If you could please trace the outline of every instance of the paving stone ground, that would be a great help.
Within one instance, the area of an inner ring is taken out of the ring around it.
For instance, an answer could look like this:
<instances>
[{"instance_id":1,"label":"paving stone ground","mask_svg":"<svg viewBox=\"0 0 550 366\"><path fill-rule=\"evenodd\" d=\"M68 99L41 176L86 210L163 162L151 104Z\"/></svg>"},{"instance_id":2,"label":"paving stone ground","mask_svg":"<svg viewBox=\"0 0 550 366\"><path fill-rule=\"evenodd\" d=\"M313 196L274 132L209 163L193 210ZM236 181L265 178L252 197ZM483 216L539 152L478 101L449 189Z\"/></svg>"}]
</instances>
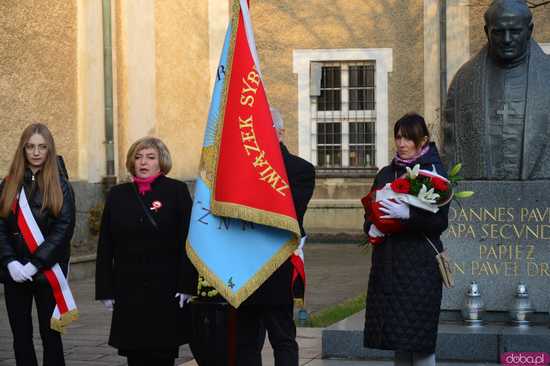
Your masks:
<instances>
[{"instance_id":1,"label":"paving stone ground","mask_svg":"<svg viewBox=\"0 0 550 366\"><path fill-rule=\"evenodd\" d=\"M305 250L308 284L306 296L306 306L309 312L316 312L328 306L336 304L366 291L370 259L370 254L355 244L307 244ZM111 313L105 310L102 304L93 300L94 292L93 279L70 282L81 315L80 319L69 327L67 334L63 336L67 366L113 366L126 365L125 358L118 356L116 350L107 345ZM320 359L321 351L321 329L300 328L297 337L300 347L301 365ZM3 294L0 298L0 366L11 366L15 364L12 346L12 338L6 314ZM193 359L187 345L180 349L180 357L175 365L186 364ZM270 344L267 341L264 350L265 366L273 365ZM41 344L35 319L35 347L41 360Z\"/></svg>"}]
</instances>

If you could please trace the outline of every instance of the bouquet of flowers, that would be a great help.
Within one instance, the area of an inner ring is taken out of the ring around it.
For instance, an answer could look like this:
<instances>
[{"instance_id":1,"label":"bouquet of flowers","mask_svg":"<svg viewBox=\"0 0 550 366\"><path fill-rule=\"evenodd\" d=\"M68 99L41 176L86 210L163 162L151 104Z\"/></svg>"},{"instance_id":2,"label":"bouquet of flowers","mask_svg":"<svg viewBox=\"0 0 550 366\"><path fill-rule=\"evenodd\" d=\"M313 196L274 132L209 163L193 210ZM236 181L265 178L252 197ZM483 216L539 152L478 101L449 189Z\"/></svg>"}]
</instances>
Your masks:
<instances>
[{"instance_id":1,"label":"bouquet of flowers","mask_svg":"<svg viewBox=\"0 0 550 366\"><path fill-rule=\"evenodd\" d=\"M197 286L197 297L201 298L202 299L208 299L216 297L219 294L217 290L212 286L210 284L204 277L199 275Z\"/></svg>"},{"instance_id":2,"label":"bouquet of flowers","mask_svg":"<svg viewBox=\"0 0 550 366\"><path fill-rule=\"evenodd\" d=\"M457 175L461 168L461 164L457 164L451 171L448 179L437 173L435 167L431 170L420 169L420 165L418 164L411 168L407 167L404 175L387 184L379 190L373 191L366 196L362 200L367 216L380 232L379 235L373 236L369 235L369 242L376 244L382 241L384 234L396 233L402 230L402 225L400 219L387 218L385 213L380 210L380 201L400 201L412 206L429 211L433 213L437 212L441 206L448 204L454 197L459 198L467 198L474 194L468 191L453 193L452 187L456 185L458 181L463 179Z\"/></svg>"}]
</instances>

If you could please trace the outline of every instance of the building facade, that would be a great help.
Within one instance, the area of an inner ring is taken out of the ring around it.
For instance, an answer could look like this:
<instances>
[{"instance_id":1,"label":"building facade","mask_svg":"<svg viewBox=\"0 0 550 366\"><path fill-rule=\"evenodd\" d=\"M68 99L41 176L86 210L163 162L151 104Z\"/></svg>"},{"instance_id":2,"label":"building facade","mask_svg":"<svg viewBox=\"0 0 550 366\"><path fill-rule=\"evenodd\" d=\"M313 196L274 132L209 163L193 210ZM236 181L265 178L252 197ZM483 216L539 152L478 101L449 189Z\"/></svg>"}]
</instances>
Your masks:
<instances>
[{"instance_id":1,"label":"building facade","mask_svg":"<svg viewBox=\"0 0 550 366\"><path fill-rule=\"evenodd\" d=\"M197 173L212 84L230 12L230 0L183 1L179 0L51 0L44 1L5 0L0 3L0 124L2 132L0 175L5 176L21 131L29 122L42 121L50 127L79 194L79 237L84 244L87 240L89 211L102 200L101 181L114 176L120 181L127 178L124 166L126 152L133 141L145 135L155 135L164 140L172 152L174 163L172 177L192 181ZM490 1L472 0L366 0L251 0L251 14L266 90L271 103L281 111L285 121L287 144L290 150L315 164L318 175L316 192L306 219L306 228L317 233L360 232L362 225L362 210L358 199L367 193L376 170L389 162L394 154L392 128L394 121L406 112L417 111L425 115L436 141L439 137L440 110L447 86L457 69L484 45L483 13ZM534 37L550 51L550 5L533 8L535 27Z\"/></svg>"}]
</instances>

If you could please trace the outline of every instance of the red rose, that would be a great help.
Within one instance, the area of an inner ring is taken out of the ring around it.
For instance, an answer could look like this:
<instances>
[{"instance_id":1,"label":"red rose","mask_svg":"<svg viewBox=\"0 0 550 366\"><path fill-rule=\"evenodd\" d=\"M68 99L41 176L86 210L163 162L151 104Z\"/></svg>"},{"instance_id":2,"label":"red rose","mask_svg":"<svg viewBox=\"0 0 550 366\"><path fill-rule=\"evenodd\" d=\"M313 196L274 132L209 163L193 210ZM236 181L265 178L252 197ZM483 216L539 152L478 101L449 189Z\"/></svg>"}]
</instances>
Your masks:
<instances>
[{"instance_id":1,"label":"red rose","mask_svg":"<svg viewBox=\"0 0 550 366\"><path fill-rule=\"evenodd\" d=\"M431 181L435 190L440 191L446 191L449 189L448 184L447 182L440 178L434 177L433 178L432 176Z\"/></svg>"},{"instance_id":2,"label":"red rose","mask_svg":"<svg viewBox=\"0 0 550 366\"><path fill-rule=\"evenodd\" d=\"M409 193L410 187L410 182L406 179L401 178L394 180L391 184L391 188L394 192L399 193Z\"/></svg>"}]
</instances>

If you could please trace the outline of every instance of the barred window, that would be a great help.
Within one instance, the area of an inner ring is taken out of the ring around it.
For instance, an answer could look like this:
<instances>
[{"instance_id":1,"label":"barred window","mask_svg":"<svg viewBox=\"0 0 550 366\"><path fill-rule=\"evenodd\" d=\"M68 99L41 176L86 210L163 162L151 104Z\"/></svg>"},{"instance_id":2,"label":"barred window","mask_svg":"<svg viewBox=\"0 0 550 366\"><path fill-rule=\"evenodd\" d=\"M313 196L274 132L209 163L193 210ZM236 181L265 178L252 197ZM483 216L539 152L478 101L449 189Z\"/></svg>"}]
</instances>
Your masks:
<instances>
[{"instance_id":1,"label":"barred window","mask_svg":"<svg viewBox=\"0 0 550 366\"><path fill-rule=\"evenodd\" d=\"M326 63L315 63L311 69L312 83L317 83L317 87L312 87L311 96L311 106L313 147L312 156L318 167L329 168L371 168L375 166L375 137L376 115L375 82L375 62L328 62Z\"/></svg>"}]
</instances>

